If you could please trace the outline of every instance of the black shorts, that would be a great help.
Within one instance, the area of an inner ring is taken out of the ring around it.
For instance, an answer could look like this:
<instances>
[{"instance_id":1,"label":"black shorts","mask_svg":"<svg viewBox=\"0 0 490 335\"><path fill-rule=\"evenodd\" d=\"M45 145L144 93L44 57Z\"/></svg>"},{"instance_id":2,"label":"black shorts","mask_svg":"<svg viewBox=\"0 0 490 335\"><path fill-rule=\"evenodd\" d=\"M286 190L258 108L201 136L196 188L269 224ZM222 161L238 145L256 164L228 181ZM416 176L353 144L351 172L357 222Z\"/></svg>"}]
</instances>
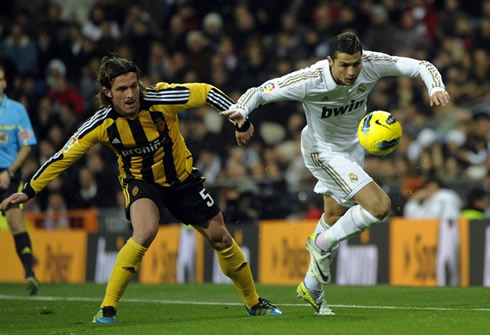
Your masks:
<instances>
[{"instance_id":1,"label":"black shorts","mask_svg":"<svg viewBox=\"0 0 490 335\"><path fill-rule=\"evenodd\" d=\"M20 192L22 189L22 183L20 179L19 179L16 174L11 180L8 188L6 189L0 189L0 201L2 201L6 198L14 193ZM19 207L18 203L17 205L13 205L12 207Z\"/></svg>"},{"instance_id":2,"label":"black shorts","mask_svg":"<svg viewBox=\"0 0 490 335\"><path fill-rule=\"evenodd\" d=\"M130 207L133 202L142 198L148 198L154 201L159 209L160 217L163 216L165 208L176 218L186 225L206 225L208 221L219 213L220 209L203 185L204 179L198 170L194 170L190 176L183 182L169 187L164 187L156 184L134 179L127 181L123 188L127 196L129 196L129 203L126 204L126 217L130 221Z\"/></svg>"}]
</instances>

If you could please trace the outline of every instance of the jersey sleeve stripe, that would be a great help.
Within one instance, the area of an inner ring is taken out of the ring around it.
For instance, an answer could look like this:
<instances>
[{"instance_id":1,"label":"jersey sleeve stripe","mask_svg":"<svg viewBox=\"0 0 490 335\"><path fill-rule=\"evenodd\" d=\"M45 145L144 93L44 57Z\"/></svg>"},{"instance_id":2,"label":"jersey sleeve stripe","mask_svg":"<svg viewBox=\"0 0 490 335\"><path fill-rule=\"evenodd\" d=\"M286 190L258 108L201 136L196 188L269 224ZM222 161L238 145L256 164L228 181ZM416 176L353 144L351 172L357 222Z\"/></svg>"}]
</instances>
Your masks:
<instances>
[{"instance_id":1,"label":"jersey sleeve stripe","mask_svg":"<svg viewBox=\"0 0 490 335\"><path fill-rule=\"evenodd\" d=\"M63 158L63 154L60 152L58 152L55 154L42 165L33 176L31 179L32 180L36 180L43 171L51 164Z\"/></svg>"},{"instance_id":2,"label":"jersey sleeve stripe","mask_svg":"<svg viewBox=\"0 0 490 335\"><path fill-rule=\"evenodd\" d=\"M184 104L188 102L190 96L190 92L189 88L183 87L168 89L157 91L148 91L144 93L143 99L150 102L157 102L161 104Z\"/></svg>"},{"instance_id":3,"label":"jersey sleeve stripe","mask_svg":"<svg viewBox=\"0 0 490 335\"><path fill-rule=\"evenodd\" d=\"M212 89L211 89L208 94L207 99L206 99L208 103L220 111L230 110L229 109L233 103L233 101L225 95L220 93L219 91Z\"/></svg>"},{"instance_id":4,"label":"jersey sleeve stripe","mask_svg":"<svg viewBox=\"0 0 490 335\"><path fill-rule=\"evenodd\" d=\"M87 133L94 129L103 122L111 110L111 108L108 108L104 110L97 113L84 123L75 133L75 137L79 139L81 138Z\"/></svg>"},{"instance_id":5,"label":"jersey sleeve stripe","mask_svg":"<svg viewBox=\"0 0 490 335\"><path fill-rule=\"evenodd\" d=\"M283 87L294 84L294 83L313 78L320 77L322 74L322 69L320 68L313 71L299 74L295 76L288 77L283 81L278 83L279 87Z\"/></svg>"},{"instance_id":6,"label":"jersey sleeve stripe","mask_svg":"<svg viewBox=\"0 0 490 335\"><path fill-rule=\"evenodd\" d=\"M262 89L261 87L255 87L246 91L242 96L237 103L237 107L239 108L243 108L247 105L249 101L253 96L254 94Z\"/></svg>"},{"instance_id":7,"label":"jersey sleeve stripe","mask_svg":"<svg viewBox=\"0 0 490 335\"><path fill-rule=\"evenodd\" d=\"M425 66L425 67L430 74L434 83L434 87L442 87L441 81L441 77L436 68L430 63L426 61L421 61L421 65Z\"/></svg>"}]
</instances>

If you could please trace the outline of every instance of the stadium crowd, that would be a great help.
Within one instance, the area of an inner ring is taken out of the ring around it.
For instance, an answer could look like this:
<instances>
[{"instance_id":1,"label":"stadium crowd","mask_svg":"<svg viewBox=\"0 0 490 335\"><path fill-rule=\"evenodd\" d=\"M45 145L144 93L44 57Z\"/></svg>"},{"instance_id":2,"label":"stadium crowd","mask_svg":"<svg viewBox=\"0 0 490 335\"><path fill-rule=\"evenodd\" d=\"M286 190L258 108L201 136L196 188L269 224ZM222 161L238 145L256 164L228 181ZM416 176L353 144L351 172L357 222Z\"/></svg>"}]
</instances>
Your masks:
<instances>
[{"instance_id":1,"label":"stadium crowd","mask_svg":"<svg viewBox=\"0 0 490 335\"><path fill-rule=\"evenodd\" d=\"M113 0L5 0L0 5L0 61L8 71L7 96L22 102L27 108L39 143L21 170L25 179L29 178L45 160L58 150L85 119L97 110L95 75L102 57L112 52L133 60L143 72L142 82L209 82L236 99L249 87L260 85L266 80L306 66L327 56L329 38L348 29L359 35L365 49L429 60L440 70L452 99L450 106L428 108L426 89L422 82L403 78L382 79L371 95L368 110L386 110L392 112L403 125L404 135L400 147L386 158L371 156L366 159L366 171L388 190L393 200L393 215L401 215L409 195L422 186L424 178L437 177L455 188L462 198L477 186L488 194L490 190L489 158L490 122L490 1L430 0L293 1L267 0L217 1L163 0L119 1ZM211 190L213 185L228 222L259 218L312 217L321 213L321 197L305 192L314 181L304 166L299 150L299 134L305 123L301 106L296 103L283 102L266 106L267 111L251 114L251 121L258 125L252 143L246 146L235 146L234 127L209 107L180 113L182 133ZM30 210L50 211L70 208L113 207L121 201L117 179L113 177L117 164L108 149L96 146L76 167L66 172L37 197Z\"/></svg>"}]
</instances>

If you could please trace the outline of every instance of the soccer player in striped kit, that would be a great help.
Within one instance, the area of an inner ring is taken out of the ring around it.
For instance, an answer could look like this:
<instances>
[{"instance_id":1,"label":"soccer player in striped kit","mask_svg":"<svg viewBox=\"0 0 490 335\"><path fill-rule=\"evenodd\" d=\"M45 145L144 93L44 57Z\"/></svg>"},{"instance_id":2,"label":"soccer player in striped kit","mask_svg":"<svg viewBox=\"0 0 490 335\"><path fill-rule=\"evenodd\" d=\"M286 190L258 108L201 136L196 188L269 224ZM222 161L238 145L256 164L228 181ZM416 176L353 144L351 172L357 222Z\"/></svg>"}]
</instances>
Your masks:
<instances>
[{"instance_id":1,"label":"soccer player in striped kit","mask_svg":"<svg viewBox=\"0 0 490 335\"><path fill-rule=\"evenodd\" d=\"M5 69L0 64L0 196L2 199L15 192L17 192L21 184L21 167L31 150L31 147L37 144L36 138L27 112L24 106L20 103L14 100L8 98L4 91L7 85L5 74ZM23 213L20 207L16 205L7 210L2 210L5 216L10 230L14 238L16 250L24 268L27 290L30 295L35 295L40 287L33 271L33 258L31 241L25 226Z\"/></svg>"},{"instance_id":2,"label":"soccer player in striped kit","mask_svg":"<svg viewBox=\"0 0 490 335\"><path fill-rule=\"evenodd\" d=\"M125 196L126 214L133 227L133 233L119 253L100 308L92 321L98 323L116 323L116 313L120 298L139 267L143 256L158 232L160 216L165 206L177 219L199 231L216 251L222 270L233 282L243 300L249 315L282 315L281 311L265 299L258 296L249 265L241 250L226 228L222 213L214 200L203 185L204 179L199 170L193 166L193 158L179 129L178 113L186 109L208 105L220 111L228 110L234 102L214 86L202 83L172 84L160 82L150 87L144 87L139 78L139 70L133 62L116 56L103 58L96 78L101 88L99 95L103 108L99 110L80 127L60 150L41 166L21 192L14 194L2 202L0 209L7 210L11 205L22 203L33 197L55 178L79 159L95 144L102 143L112 149L118 158L119 180Z\"/></svg>"},{"instance_id":3,"label":"soccer player in striped kit","mask_svg":"<svg viewBox=\"0 0 490 335\"><path fill-rule=\"evenodd\" d=\"M372 226L385 221L389 215L391 202L388 196L363 169L364 151L358 140L357 133L358 124L365 114L368 95L380 78L388 76L402 76L422 79L427 87L431 105L445 106L450 99L437 69L429 62L364 50L358 37L354 33L346 32L333 37L329 45L330 56L306 68L268 81L258 87L248 89L228 111L220 113L240 126L249 126L248 116L258 106L277 101L289 100L303 103L307 124L302 132L301 147L303 158L306 166L318 181L314 189L316 193L324 195L324 212L318 223L315 232L306 240L311 259L306 276L297 288L298 296L311 304L318 315L330 315L334 314L328 306L322 286L331 281L330 265L340 242L358 234ZM248 131L235 133L238 144L246 144L253 134L253 125Z\"/></svg>"}]
</instances>

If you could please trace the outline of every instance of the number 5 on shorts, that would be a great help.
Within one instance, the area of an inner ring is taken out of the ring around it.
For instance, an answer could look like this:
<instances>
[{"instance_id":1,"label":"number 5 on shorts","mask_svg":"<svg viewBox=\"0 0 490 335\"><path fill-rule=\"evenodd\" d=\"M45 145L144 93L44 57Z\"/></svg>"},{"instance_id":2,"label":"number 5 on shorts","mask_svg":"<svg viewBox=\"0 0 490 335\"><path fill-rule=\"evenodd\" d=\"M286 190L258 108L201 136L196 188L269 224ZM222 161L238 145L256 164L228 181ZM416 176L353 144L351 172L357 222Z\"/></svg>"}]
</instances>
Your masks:
<instances>
[{"instance_id":1,"label":"number 5 on shorts","mask_svg":"<svg viewBox=\"0 0 490 335\"><path fill-rule=\"evenodd\" d=\"M214 201L210 194L208 193L206 189L202 189L199 193L203 199L204 200L208 199L210 200L206 202L207 206L210 207L214 204Z\"/></svg>"}]
</instances>

